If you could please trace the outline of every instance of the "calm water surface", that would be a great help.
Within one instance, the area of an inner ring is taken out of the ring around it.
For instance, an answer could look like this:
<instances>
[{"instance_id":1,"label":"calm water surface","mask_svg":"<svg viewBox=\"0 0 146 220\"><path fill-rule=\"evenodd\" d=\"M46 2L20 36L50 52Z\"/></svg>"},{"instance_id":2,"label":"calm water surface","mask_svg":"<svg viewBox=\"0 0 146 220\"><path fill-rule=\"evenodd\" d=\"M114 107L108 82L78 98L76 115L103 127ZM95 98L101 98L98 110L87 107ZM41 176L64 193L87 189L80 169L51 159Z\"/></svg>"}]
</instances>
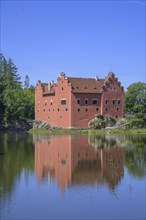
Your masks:
<instances>
[{"instance_id":1,"label":"calm water surface","mask_svg":"<svg viewBox=\"0 0 146 220\"><path fill-rule=\"evenodd\" d=\"M16 133L4 134L0 133L0 219L137 219L146 219L146 213L145 209L146 205L146 137L143 135L125 135L81 136L73 136L69 135L61 136L47 136L31 135L20 133Z\"/></svg>"}]
</instances>

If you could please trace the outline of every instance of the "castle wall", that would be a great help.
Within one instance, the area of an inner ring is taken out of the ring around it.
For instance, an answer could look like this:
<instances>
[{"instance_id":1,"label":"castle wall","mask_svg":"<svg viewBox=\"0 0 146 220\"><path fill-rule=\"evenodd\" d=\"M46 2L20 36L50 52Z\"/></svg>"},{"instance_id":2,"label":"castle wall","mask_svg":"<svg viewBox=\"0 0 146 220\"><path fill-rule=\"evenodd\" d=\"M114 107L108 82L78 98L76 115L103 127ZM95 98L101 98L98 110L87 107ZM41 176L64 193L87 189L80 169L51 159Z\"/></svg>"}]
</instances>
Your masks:
<instances>
[{"instance_id":1,"label":"castle wall","mask_svg":"<svg viewBox=\"0 0 146 220\"><path fill-rule=\"evenodd\" d=\"M88 128L88 122L96 116L94 115L108 115L116 118L120 118L124 117L124 93L123 89L118 81L115 77L113 73L109 73L106 79L101 81L105 83L99 87L99 92L94 93L90 91L89 93L74 92L74 90L72 87L71 82L66 78L63 72L57 80L57 84L52 85L48 84L42 84L39 80L35 89L35 120L40 120L48 123L52 126L55 126L65 128Z\"/></svg>"}]
</instances>

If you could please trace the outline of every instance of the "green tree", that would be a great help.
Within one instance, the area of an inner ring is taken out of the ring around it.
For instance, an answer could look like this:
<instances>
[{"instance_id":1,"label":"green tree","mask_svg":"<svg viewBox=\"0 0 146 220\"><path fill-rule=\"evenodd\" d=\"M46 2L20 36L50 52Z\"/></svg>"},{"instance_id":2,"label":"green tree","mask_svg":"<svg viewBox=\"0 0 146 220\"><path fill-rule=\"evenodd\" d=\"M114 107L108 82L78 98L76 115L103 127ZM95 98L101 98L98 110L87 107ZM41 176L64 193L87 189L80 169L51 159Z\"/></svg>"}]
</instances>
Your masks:
<instances>
[{"instance_id":1,"label":"green tree","mask_svg":"<svg viewBox=\"0 0 146 220\"><path fill-rule=\"evenodd\" d=\"M32 86L29 87L29 77L30 76L26 75L24 85L24 90L22 87L21 78L18 72L17 68L11 59L6 60L2 53L0 53L0 120L4 120L7 123L9 120L14 118L19 119L33 119L34 117L34 87Z\"/></svg>"},{"instance_id":2,"label":"green tree","mask_svg":"<svg viewBox=\"0 0 146 220\"><path fill-rule=\"evenodd\" d=\"M146 83L142 82L136 82L138 83L134 83L129 86L126 93L125 94L124 98L125 112L128 112L133 113L131 112L137 113L141 113L139 112L143 113L146 112Z\"/></svg>"},{"instance_id":3,"label":"green tree","mask_svg":"<svg viewBox=\"0 0 146 220\"><path fill-rule=\"evenodd\" d=\"M24 88L29 88L29 82L30 80L28 75L25 76L24 84Z\"/></svg>"},{"instance_id":4,"label":"green tree","mask_svg":"<svg viewBox=\"0 0 146 220\"><path fill-rule=\"evenodd\" d=\"M23 89L22 106L21 104L20 113L20 117L24 119L26 118L29 119L33 119L34 117L34 107L35 97L34 88L35 87L31 86L28 88Z\"/></svg>"},{"instance_id":5,"label":"green tree","mask_svg":"<svg viewBox=\"0 0 146 220\"><path fill-rule=\"evenodd\" d=\"M7 121L9 117L15 115L16 110L18 107L20 103L18 101L18 95L20 94L21 88L21 84L20 80L21 78L17 73L17 68L13 63L11 59L9 59L6 66L5 72L5 76L4 87L5 87L3 93L3 103L5 110L4 114L6 121Z\"/></svg>"}]
</instances>

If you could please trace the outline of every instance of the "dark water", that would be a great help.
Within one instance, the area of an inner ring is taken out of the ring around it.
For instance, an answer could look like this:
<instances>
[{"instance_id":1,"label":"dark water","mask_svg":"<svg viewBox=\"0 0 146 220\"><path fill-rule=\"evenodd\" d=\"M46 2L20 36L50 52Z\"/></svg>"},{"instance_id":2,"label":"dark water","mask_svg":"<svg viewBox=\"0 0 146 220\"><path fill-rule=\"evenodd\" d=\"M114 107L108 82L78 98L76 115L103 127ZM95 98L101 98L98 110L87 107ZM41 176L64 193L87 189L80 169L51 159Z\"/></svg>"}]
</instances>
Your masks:
<instances>
[{"instance_id":1,"label":"dark water","mask_svg":"<svg viewBox=\"0 0 146 220\"><path fill-rule=\"evenodd\" d=\"M12 134L0 134L0 219L129 219L146 219L146 137L143 135L134 135L82 136L73 136L69 135L63 136L34 136L18 133Z\"/></svg>"}]
</instances>

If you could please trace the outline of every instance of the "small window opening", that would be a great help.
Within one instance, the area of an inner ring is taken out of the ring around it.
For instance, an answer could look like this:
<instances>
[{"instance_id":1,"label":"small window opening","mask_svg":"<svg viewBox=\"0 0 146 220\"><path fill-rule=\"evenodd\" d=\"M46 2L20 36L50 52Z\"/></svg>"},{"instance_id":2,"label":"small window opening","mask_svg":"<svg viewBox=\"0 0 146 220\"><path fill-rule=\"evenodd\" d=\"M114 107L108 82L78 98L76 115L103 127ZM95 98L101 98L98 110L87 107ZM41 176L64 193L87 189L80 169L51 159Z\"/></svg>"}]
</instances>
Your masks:
<instances>
[{"instance_id":1,"label":"small window opening","mask_svg":"<svg viewBox=\"0 0 146 220\"><path fill-rule=\"evenodd\" d=\"M61 105L66 105L66 99L61 99Z\"/></svg>"},{"instance_id":2,"label":"small window opening","mask_svg":"<svg viewBox=\"0 0 146 220\"><path fill-rule=\"evenodd\" d=\"M80 99L78 97L77 102L77 104L80 104Z\"/></svg>"},{"instance_id":3,"label":"small window opening","mask_svg":"<svg viewBox=\"0 0 146 220\"><path fill-rule=\"evenodd\" d=\"M115 99L113 99L113 105L116 103Z\"/></svg>"},{"instance_id":4,"label":"small window opening","mask_svg":"<svg viewBox=\"0 0 146 220\"><path fill-rule=\"evenodd\" d=\"M97 99L93 99L92 102L93 105L96 105L98 101Z\"/></svg>"},{"instance_id":5,"label":"small window opening","mask_svg":"<svg viewBox=\"0 0 146 220\"><path fill-rule=\"evenodd\" d=\"M88 102L88 99L85 99L85 103L87 106Z\"/></svg>"}]
</instances>

